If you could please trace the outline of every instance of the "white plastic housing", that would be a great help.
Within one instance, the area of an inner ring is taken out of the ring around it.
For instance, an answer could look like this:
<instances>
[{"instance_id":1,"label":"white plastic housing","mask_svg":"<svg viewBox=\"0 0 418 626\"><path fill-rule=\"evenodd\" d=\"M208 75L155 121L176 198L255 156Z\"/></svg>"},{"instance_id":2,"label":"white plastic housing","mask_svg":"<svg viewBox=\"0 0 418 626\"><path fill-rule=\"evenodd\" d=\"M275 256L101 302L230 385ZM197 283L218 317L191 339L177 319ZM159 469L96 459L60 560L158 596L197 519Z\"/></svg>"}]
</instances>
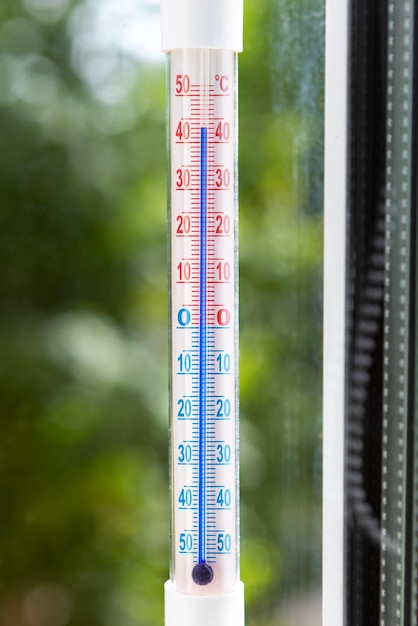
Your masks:
<instances>
[{"instance_id":1,"label":"white plastic housing","mask_svg":"<svg viewBox=\"0 0 418 626\"><path fill-rule=\"evenodd\" d=\"M237 321L237 192L236 52L243 50L243 0L161 0L162 50L169 53L169 108L171 256L171 404L170 414L172 495L171 564L170 580L165 585L165 626L244 626L244 586L239 580L238 421L237 368L238 364ZM204 582L194 574L200 564L208 565L214 579Z\"/></svg>"},{"instance_id":2,"label":"white plastic housing","mask_svg":"<svg viewBox=\"0 0 418 626\"><path fill-rule=\"evenodd\" d=\"M171 557L170 580L165 587L165 626L244 626L244 603L243 586L239 579L238 379L237 248L237 80L236 54L233 50L183 48L170 51L168 58L169 112L169 212L171 225L170 246L170 345L171 361L170 374L171 504Z\"/></svg>"},{"instance_id":3,"label":"white plastic housing","mask_svg":"<svg viewBox=\"0 0 418 626\"><path fill-rule=\"evenodd\" d=\"M243 43L243 0L161 0L162 51L168 51L183 48L209 48L231 50L237 52L242 51Z\"/></svg>"},{"instance_id":4,"label":"white plastic housing","mask_svg":"<svg viewBox=\"0 0 418 626\"><path fill-rule=\"evenodd\" d=\"M165 626L244 626L245 621L244 610L244 585L240 582L233 593L221 595L203 596L194 596L177 592L169 580L165 585Z\"/></svg>"}]
</instances>

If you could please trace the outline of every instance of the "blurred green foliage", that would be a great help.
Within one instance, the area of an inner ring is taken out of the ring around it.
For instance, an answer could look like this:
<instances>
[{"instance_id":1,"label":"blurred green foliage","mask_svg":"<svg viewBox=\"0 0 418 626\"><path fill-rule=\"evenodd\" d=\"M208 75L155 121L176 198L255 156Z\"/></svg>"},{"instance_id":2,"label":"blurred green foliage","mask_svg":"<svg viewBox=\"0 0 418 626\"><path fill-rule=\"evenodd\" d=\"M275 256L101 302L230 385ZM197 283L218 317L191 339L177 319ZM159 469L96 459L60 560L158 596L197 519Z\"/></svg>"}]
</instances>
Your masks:
<instances>
[{"instance_id":1,"label":"blurred green foliage","mask_svg":"<svg viewBox=\"0 0 418 626\"><path fill-rule=\"evenodd\" d=\"M79 1L3 0L0 6L0 480L0 626L155 626L162 623L163 584L168 576L167 401L167 306L165 162L165 63L101 51L83 41L79 29L96 5ZM320 517L321 255L323 8L321 0L246 0L245 52L240 57L240 222L242 468L242 578L246 584L248 625L285 624L278 610L283 600L320 585Z\"/></svg>"}]
</instances>

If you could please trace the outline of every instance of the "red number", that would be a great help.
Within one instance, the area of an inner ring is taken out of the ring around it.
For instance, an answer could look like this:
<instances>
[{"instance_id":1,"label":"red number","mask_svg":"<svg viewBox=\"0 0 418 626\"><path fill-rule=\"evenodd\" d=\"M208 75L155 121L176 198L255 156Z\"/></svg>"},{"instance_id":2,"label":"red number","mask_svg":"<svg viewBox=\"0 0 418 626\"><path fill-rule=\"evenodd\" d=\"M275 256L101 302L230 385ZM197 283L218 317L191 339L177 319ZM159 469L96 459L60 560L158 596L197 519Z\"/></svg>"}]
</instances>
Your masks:
<instances>
[{"instance_id":1,"label":"red number","mask_svg":"<svg viewBox=\"0 0 418 626\"><path fill-rule=\"evenodd\" d=\"M178 223L178 226L176 232L178 234L188 234L190 233L191 225L191 221L189 216L187 215L179 215L176 219Z\"/></svg>"},{"instance_id":2,"label":"red number","mask_svg":"<svg viewBox=\"0 0 418 626\"><path fill-rule=\"evenodd\" d=\"M191 179L190 170L187 169L183 169L179 168L176 172L177 176L176 187L179 189L185 189L189 187L190 185Z\"/></svg>"},{"instance_id":3,"label":"red number","mask_svg":"<svg viewBox=\"0 0 418 626\"><path fill-rule=\"evenodd\" d=\"M218 276L218 280L220 281L224 280L225 281L229 281L231 273L230 264L227 262L219 262L216 267L217 272Z\"/></svg>"},{"instance_id":4,"label":"red number","mask_svg":"<svg viewBox=\"0 0 418 626\"><path fill-rule=\"evenodd\" d=\"M216 179L215 182L216 187L219 189L221 188L226 189L229 187L230 181L230 172L228 169L224 169L218 168L215 172Z\"/></svg>"},{"instance_id":5,"label":"red number","mask_svg":"<svg viewBox=\"0 0 418 626\"><path fill-rule=\"evenodd\" d=\"M180 95L181 94L185 94L189 93L190 89L190 78L187 74L183 75L180 74L176 76L176 94Z\"/></svg>"},{"instance_id":6,"label":"red number","mask_svg":"<svg viewBox=\"0 0 418 626\"><path fill-rule=\"evenodd\" d=\"M219 122L216 129L215 133L215 137L219 139L219 142L223 140L228 141L230 137L230 126L228 122Z\"/></svg>"},{"instance_id":7,"label":"red number","mask_svg":"<svg viewBox=\"0 0 418 626\"><path fill-rule=\"evenodd\" d=\"M181 142L184 138L184 141L188 141L190 137L190 126L189 122L182 122L180 121L177 127L176 132L176 136Z\"/></svg>"},{"instance_id":8,"label":"red number","mask_svg":"<svg viewBox=\"0 0 418 626\"><path fill-rule=\"evenodd\" d=\"M216 215L215 218L217 225L215 232L217 234L228 234L230 231L230 219L228 215Z\"/></svg>"},{"instance_id":9,"label":"red number","mask_svg":"<svg viewBox=\"0 0 418 626\"><path fill-rule=\"evenodd\" d=\"M177 269L179 273L179 281L189 281L191 276L191 267L189 262L180 262L177 267Z\"/></svg>"},{"instance_id":10,"label":"red number","mask_svg":"<svg viewBox=\"0 0 418 626\"><path fill-rule=\"evenodd\" d=\"M217 313L216 319L219 326L228 326L231 317L230 313L228 309L220 309Z\"/></svg>"}]
</instances>

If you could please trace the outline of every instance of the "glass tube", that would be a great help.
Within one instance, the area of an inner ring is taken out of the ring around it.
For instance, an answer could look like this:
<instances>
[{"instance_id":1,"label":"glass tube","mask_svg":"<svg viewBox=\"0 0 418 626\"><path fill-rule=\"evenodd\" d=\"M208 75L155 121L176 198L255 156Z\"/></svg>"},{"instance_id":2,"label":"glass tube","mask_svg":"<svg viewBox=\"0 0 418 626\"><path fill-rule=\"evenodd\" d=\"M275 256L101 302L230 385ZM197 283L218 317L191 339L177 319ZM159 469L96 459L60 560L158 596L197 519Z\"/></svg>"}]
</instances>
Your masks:
<instances>
[{"instance_id":1,"label":"glass tube","mask_svg":"<svg viewBox=\"0 0 418 626\"><path fill-rule=\"evenodd\" d=\"M170 289L170 335L171 357L170 397L171 485L171 584L178 593L200 595L228 594L235 590L239 580L238 377L237 218L237 54L228 50L204 49L177 49L168 54L169 138Z\"/></svg>"}]
</instances>

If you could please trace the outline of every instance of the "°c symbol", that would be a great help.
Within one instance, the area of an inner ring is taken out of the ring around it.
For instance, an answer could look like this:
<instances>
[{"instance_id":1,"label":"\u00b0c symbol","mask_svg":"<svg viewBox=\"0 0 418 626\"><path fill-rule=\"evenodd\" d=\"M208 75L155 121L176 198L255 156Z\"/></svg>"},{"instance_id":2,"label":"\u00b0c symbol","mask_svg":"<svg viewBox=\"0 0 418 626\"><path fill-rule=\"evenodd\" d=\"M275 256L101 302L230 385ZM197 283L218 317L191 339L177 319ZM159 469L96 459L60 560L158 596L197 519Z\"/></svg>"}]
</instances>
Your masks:
<instances>
[{"instance_id":1,"label":"\u00b0c symbol","mask_svg":"<svg viewBox=\"0 0 418 626\"><path fill-rule=\"evenodd\" d=\"M220 88L222 92L227 92L229 89L229 77L226 75L222 75L216 74L215 76L215 80L220 83L219 84Z\"/></svg>"}]
</instances>

